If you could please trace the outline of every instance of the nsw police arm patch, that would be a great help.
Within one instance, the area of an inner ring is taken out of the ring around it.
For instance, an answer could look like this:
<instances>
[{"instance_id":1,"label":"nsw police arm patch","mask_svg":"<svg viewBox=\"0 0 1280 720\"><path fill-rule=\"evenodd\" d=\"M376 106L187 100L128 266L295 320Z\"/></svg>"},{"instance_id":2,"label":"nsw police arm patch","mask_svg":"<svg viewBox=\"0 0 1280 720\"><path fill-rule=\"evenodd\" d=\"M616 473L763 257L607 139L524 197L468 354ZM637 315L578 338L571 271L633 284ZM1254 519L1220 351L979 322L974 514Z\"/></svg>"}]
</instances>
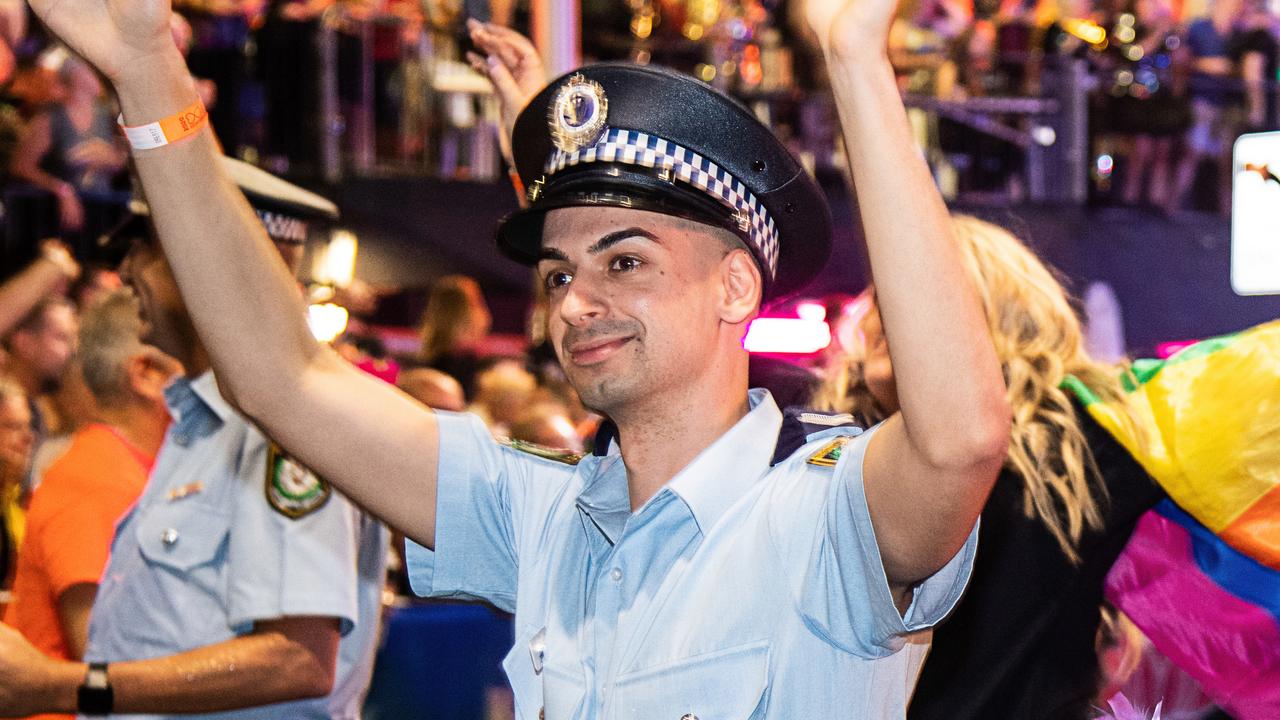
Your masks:
<instances>
[{"instance_id":1,"label":"nsw police arm patch","mask_svg":"<svg viewBox=\"0 0 1280 720\"><path fill-rule=\"evenodd\" d=\"M265 489L268 502L274 510L292 519L297 519L307 516L324 506L332 494L331 486L287 454L275 444L271 443L268 452Z\"/></svg>"},{"instance_id":2,"label":"nsw police arm patch","mask_svg":"<svg viewBox=\"0 0 1280 720\"><path fill-rule=\"evenodd\" d=\"M851 438L847 436L841 436L834 439L808 458L807 463L811 465L826 467L835 467L838 463L844 448L844 447Z\"/></svg>"}]
</instances>

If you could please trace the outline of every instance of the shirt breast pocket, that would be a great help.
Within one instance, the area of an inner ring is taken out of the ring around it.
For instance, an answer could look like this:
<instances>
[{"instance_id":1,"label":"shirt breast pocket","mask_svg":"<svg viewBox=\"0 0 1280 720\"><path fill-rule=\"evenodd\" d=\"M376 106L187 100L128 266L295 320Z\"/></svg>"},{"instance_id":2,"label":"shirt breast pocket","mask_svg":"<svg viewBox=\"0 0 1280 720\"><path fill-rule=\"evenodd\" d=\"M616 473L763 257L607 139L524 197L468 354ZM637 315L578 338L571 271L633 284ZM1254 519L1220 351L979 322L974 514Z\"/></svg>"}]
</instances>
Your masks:
<instances>
[{"instance_id":1,"label":"shirt breast pocket","mask_svg":"<svg viewBox=\"0 0 1280 720\"><path fill-rule=\"evenodd\" d=\"M502 663L512 687L515 703L516 717L523 718L544 717L550 719L564 719L576 717L586 691L585 676L581 673L556 664L555 660L547 657L546 630L523 632Z\"/></svg>"},{"instance_id":2,"label":"shirt breast pocket","mask_svg":"<svg viewBox=\"0 0 1280 720\"><path fill-rule=\"evenodd\" d=\"M616 684L615 716L619 720L745 720L762 716L767 702L765 695L769 672L769 642L763 641L711 652L620 676Z\"/></svg>"},{"instance_id":3,"label":"shirt breast pocket","mask_svg":"<svg viewBox=\"0 0 1280 720\"><path fill-rule=\"evenodd\" d=\"M150 508L142 514L135 531L140 550L150 565L161 567L175 574L187 574L202 566L213 563L223 549L230 527L230 515L225 510L200 504L179 502Z\"/></svg>"}]
</instances>

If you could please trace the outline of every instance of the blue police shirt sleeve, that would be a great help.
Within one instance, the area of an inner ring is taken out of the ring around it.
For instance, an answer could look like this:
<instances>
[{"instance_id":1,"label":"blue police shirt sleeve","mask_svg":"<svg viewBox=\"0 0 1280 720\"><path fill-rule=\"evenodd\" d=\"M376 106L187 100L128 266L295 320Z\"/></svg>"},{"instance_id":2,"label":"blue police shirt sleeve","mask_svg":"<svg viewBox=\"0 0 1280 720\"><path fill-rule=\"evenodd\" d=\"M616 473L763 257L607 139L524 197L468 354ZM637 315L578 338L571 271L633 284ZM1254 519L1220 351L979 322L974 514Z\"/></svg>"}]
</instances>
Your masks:
<instances>
[{"instance_id":1,"label":"blue police shirt sleeve","mask_svg":"<svg viewBox=\"0 0 1280 720\"><path fill-rule=\"evenodd\" d=\"M473 415L437 411L440 453L437 480L437 508L434 552L409 540L405 547L411 587L421 596L485 600L508 612L514 611L520 551L534 552L555 497L559 495L573 474L572 466L541 459L506 448L494 441L482 421Z\"/></svg>"},{"instance_id":2,"label":"blue police shirt sleeve","mask_svg":"<svg viewBox=\"0 0 1280 720\"><path fill-rule=\"evenodd\" d=\"M977 543L977 525L956 555L943 568L915 588L913 600L904 615L899 613L890 590L867 504L863 479L863 461L868 443L880 425L848 442L834 470L825 504L822 509L801 592L800 609L810 629L845 651L868 657L883 657L901 649L908 633L927 628L941 621L959 600L969 579Z\"/></svg>"},{"instance_id":3,"label":"blue police shirt sleeve","mask_svg":"<svg viewBox=\"0 0 1280 720\"><path fill-rule=\"evenodd\" d=\"M228 545L228 618L233 631L242 634L251 631L255 622L293 616L333 617L339 619L344 636L358 623L358 565L362 528L357 508L335 492L320 506L295 519L274 508L267 498L267 467L268 443L258 430L251 428L243 450L233 503L235 509Z\"/></svg>"}]
</instances>

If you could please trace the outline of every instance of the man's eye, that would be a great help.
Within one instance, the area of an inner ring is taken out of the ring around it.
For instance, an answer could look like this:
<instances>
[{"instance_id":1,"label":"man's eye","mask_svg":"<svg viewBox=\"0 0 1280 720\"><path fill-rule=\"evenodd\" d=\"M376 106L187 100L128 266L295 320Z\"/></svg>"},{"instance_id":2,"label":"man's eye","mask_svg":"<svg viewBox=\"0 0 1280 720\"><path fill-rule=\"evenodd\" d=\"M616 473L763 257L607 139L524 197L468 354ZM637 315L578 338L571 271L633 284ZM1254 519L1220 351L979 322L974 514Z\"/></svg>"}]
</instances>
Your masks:
<instances>
[{"instance_id":1,"label":"man's eye","mask_svg":"<svg viewBox=\"0 0 1280 720\"><path fill-rule=\"evenodd\" d=\"M553 290L567 285L572 279L572 274L564 271L554 271L547 274L544 280L544 284L547 290Z\"/></svg>"},{"instance_id":2,"label":"man's eye","mask_svg":"<svg viewBox=\"0 0 1280 720\"><path fill-rule=\"evenodd\" d=\"M642 263L639 259L632 256L621 256L611 261L611 270L622 272L630 272L639 268Z\"/></svg>"}]
</instances>

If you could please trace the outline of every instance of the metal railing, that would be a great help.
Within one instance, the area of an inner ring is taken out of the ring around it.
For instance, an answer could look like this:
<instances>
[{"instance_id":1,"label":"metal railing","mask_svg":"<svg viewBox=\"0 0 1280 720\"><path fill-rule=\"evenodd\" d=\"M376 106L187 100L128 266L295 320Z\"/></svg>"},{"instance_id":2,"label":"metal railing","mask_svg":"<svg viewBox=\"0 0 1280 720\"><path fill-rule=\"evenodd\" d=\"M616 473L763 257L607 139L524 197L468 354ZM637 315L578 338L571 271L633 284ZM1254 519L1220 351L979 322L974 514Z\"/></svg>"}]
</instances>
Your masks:
<instances>
[{"instance_id":1,"label":"metal railing","mask_svg":"<svg viewBox=\"0 0 1280 720\"><path fill-rule=\"evenodd\" d=\"M420 27L398 16L355 17L336 8L329 11L320 26L321 103L325 118L331 119L322 135L321 164L325 178L335 182L349 172L357 175L420 174L450 179L493 181L503 174L498 142L499 108L488 81L458 59L458 52L451 37Z\"/></svg>"}]
</instances>

